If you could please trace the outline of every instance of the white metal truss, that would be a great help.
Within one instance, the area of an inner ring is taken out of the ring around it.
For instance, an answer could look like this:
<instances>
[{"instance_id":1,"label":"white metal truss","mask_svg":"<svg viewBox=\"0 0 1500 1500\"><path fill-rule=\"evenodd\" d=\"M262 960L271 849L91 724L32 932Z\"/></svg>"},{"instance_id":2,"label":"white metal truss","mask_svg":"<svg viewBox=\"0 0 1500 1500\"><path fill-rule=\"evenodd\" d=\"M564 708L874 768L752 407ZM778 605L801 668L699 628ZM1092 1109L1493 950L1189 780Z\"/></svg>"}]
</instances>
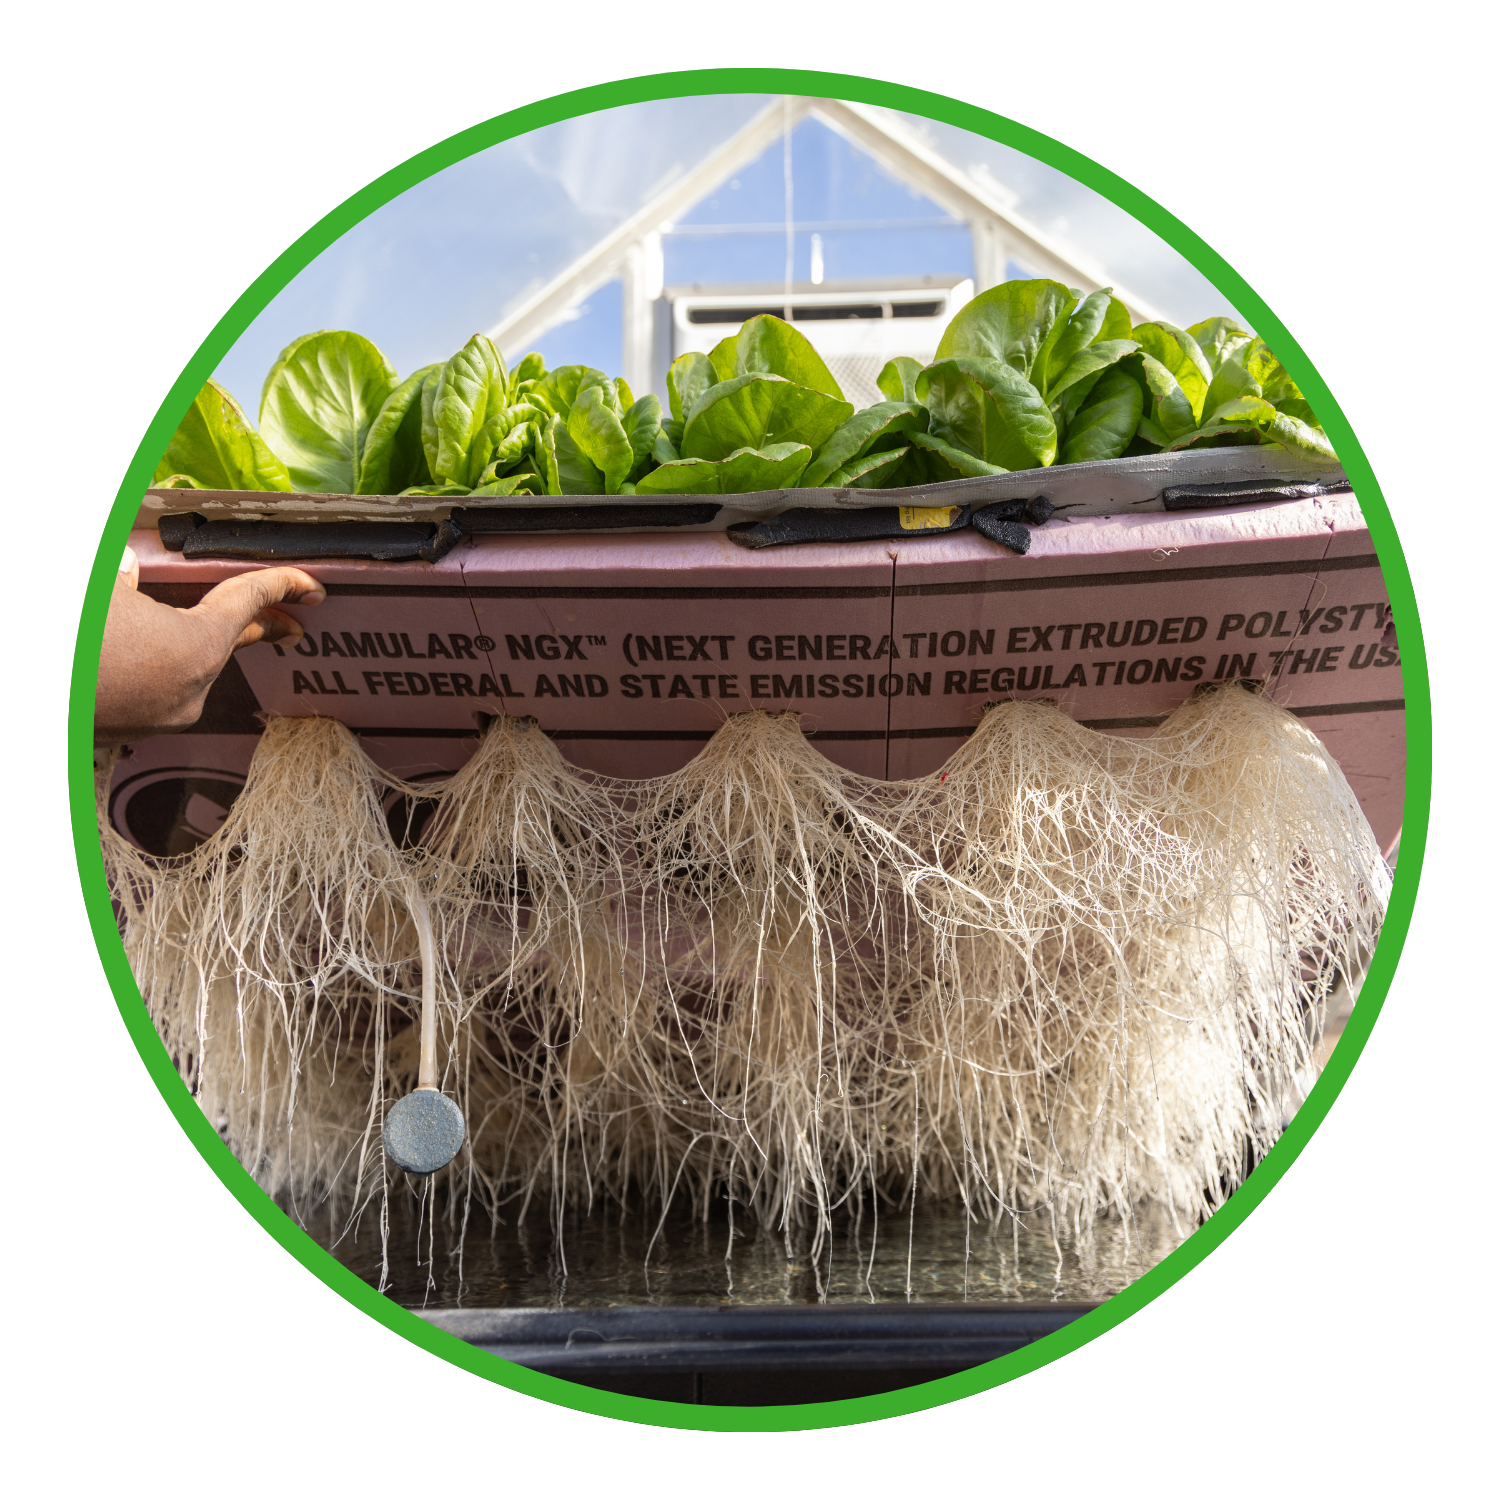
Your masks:
<instances>
[{"instance_id":1,"label":"white metal truss","mask_svg":"<svg viewBox=\"0 0 1500 1500\"><path fill-rule=\"evenodd\" d=\"M790 96L773 100L733 136L544 285L522 299L489 332L508 359L515 359L600 286L619 277L623 285L623 375L637 393L650 389L655 302L663 288L662 231L753 161L805 118L814 117L872 157L891 175L915 188L971 228L978 291L1003 281L1008 261L1017 259L1037 272L1088 292L1105 285L1094 270L1077 262L1069 250L1017 215L977 180L924 145L889 116L862 105L833 99ZM1116 285L1114 289L1136 322L1160 316L1145 301Z\"/></svg>"}]
</instances>

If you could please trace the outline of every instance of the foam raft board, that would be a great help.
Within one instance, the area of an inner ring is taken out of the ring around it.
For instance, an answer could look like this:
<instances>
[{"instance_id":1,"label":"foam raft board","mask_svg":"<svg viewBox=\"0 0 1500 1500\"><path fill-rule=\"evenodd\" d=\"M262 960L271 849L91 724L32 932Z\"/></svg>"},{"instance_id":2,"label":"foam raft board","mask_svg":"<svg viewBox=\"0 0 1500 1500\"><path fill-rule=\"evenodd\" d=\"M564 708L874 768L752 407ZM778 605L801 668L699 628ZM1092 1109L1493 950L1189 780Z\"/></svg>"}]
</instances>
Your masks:
<instances>
[{"instance_id":1,"label":"foam raft board","mask_svg":"<svg viewBox=\"0 0 1500 1500\"><path fill-rule=\"evenodd\" d=\"M1057 518L1034 530L1028 556L1003 551L973 532L746 552L718 533L467 536L437 563L316 562L309 567L329 589L324 605L297 612L309 632L296 649L257 644L236 655L194 731L137 744L118 766L112 807L118 827L145 847L164 852L210 832L243 779L263 713L333 715L357 730L372 758L410 780L445 775L472 753L478 713L531 713L573 763L621 778L664 774L691 759L729 712L796 709L815 744L833 761L867 776L902 778L936 770L997 698L1048 696L1081 722L1110 733L1145 734L1204 681L1259 677L1323 739L1344 769L1384 848L1399 835L1406 763L1400 657L1380 568L1353 495L1339 494L1207 511ZM172 605L190 605L215 583L258 564L182 557L143 528L132 533L144 590Z\"/></svg>"}]
</instances>

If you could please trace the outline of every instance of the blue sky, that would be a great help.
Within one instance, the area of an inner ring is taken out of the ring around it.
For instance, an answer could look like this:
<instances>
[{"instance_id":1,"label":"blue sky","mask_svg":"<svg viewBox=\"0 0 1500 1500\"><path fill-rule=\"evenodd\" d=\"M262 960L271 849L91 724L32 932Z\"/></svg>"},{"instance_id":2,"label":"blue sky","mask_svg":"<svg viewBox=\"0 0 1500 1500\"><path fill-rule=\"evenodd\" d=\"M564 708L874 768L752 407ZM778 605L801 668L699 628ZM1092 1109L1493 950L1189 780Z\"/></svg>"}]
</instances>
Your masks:
<instances>
[{"instance_id":1,"label":"blue sky","mask_svg":"<svg viewBox=\"0 0 1500 1500\"><path fill-rule=\"evenodd\" d=\"M376 341L402 374L449 355L474 333L491 328L519 297L539 286L743 125L767 102L767 96L720 95L633 105L562 122L481 152L407 191L348 232L279 293L230 351L215 374L254 416L264 374L286 343L313 328L349 328ZM808 120L793 135L794 278L809 277L812 233L822 236L826 279L973 273L968 231L818 122ZM906 115L901 121L956 165L985 179L1025 217L1183 324L1232 308L1178 253L1108 201L1044 164L969 132ZM667 283L781 281L785 257L782 149L779 143L682 218L663 244ZM616 372L621 360L621 288L614 282L590 296L575 317L537 341L549 365L578 361Z\"/></svg>"},{"instance_id":2,"label":"blue sky","mask_svg":"<svg viewBox=\"0 0 1500 1500\"><path fill-rule=\"evenodd\" d=\"M919 193L886 175L873 161L816 120L806 120L794 130L792 143L794 243L794 280L807 280L811 270L811 234L822 237L826 278L973 274L973 261L968 228ZM748 281L781 283L785 264L783 152L779 144L681 218L663 245L667 284ZM746 232L702 234L693 231L732 225L756 227Z\"/></svg>"}]
</instances>

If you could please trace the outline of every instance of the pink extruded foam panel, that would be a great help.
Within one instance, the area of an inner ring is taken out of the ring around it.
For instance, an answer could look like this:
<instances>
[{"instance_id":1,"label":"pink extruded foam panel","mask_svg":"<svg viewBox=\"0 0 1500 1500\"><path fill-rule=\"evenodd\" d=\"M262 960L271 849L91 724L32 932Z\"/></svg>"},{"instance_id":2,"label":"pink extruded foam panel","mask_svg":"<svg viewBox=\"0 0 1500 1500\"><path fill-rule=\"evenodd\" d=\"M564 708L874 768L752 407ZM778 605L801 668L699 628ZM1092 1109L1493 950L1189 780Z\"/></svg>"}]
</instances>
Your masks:
<instances>
[{"instance_id":1,"label":"pink extruded foam panel","mask_svg":"<svg viewBox=\"0 0 1500 1500\"><path fill-rule=\"evenodd\" d=\"M1238 676L1270 679L1269 693L1305 718L1341 763L1384 847L1398 836L1404 789L1404 716L1399 657L1380 569L1353 496L1212 511L1052 520L1019 558L970 531L922 539L745 552L720 533L467 538L438 564L307 563L330 591L321 608L299 611L309 635L297 650L258 645L238 654L196 732L137 745L116 776L115 818L145 844L183 843L212 826L248 766L258 712L331 714L358 730L374 759L408 777L445 774L472 752L476 712L532 713L574 763L622 778L662 774L687 762L729 712L794 708L824 755L860 774L906 778L936 769L994 699L1046 695L1079 720L1110 733L1144 734L1201 682ZM174 604L190 604L212 583L254 565L190 561L163 550L154 531L133 532L144 588Z\"/></svg>"}]
</instances>

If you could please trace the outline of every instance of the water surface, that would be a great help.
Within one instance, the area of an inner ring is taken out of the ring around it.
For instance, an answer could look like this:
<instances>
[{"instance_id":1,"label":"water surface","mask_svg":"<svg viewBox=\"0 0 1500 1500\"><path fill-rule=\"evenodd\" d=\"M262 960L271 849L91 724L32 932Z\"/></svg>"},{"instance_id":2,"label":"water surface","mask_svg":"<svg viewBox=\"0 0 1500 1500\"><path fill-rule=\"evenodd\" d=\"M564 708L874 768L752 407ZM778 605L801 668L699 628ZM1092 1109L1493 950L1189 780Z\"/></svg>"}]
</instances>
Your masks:
<instances>
[{"instance_id":1,"label":"water surface","mask_svg":"<svg viewBox=\"0 0 1500 1500\"><path fill-rule=\"evenodd\" d=\"M779 1304L827 1302L1099 1301L1119 1292L1174 1249L1183 1238L1160 1210L1141 1210L1130 1223L1105 1216L1080 1236L1042 1214L996 1226L969 1221L957 1204L900 1211L842 1213L816 1255L807 1235L782 1235L721 1204L713 1205L706 1219L683 1208L666 1215L608 1207L569 1212L556 1227L534 1211L519 1223L471 1222L463 1235L440 1216L435 1226L393 1202L384 1260L385 1292L412 1308ZM382 1244L374 1213L335 1243L315 1225L306 1226L340 1261L375 1286L382 1282Z\"/></svg>"}]
</instances>

